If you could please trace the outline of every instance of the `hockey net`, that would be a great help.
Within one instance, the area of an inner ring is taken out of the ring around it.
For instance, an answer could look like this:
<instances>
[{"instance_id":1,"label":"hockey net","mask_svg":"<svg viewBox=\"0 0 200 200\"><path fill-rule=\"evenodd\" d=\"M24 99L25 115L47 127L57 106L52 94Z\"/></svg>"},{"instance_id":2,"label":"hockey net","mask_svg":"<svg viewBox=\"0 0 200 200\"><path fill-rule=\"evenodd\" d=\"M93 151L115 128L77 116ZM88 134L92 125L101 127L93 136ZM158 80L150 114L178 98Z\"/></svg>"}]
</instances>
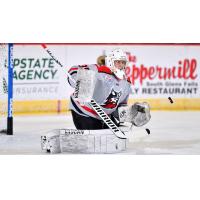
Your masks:
<instances>
[{"instance_id":1,"label":"hockey net","mask_svg":"<svg viewBox=\"0 0 200 200\"><path fill-rule=\"evenodd\" d=\"M0 44L0 133L7 133L7 125L8 107L8 70L8 45L6 44Z\"/></svg>"}]
</instances>

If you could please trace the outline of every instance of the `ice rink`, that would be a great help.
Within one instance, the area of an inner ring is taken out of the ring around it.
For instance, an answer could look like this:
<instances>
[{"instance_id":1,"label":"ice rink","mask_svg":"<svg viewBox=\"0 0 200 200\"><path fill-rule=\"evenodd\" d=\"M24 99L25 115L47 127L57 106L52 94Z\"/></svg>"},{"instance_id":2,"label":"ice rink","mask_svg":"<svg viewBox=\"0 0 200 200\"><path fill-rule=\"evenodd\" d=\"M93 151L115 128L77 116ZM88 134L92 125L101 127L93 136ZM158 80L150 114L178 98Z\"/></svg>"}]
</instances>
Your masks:
<instances>
[{"instance_id":1,"label":"ice rink","mask_svg":"<svg viewBox=\"0 0 200 200\"><path fill-rule=\"evenodd\" d=\"M196 111L183 111L177 112L173 111L153 111L151 121L145 126L141 128L134 127L133 132L129 139L127 151L120 153L121 154L139 155L154 154L158 155L162 154L166 154L170 155L173 154L177 155L182 154L187 155L196 154L200 154L200 112ZM14 119L14 136L0 135L0 154L13 154L11 155L19 154L23 155L28 154L49 154L42 152L40 142L40 136L53 129L68 128L74 128L71 115L58 115L54 116L16 116ZM145 130L147 128L152 132L149 136Z\"/></svg>"}]
</instances>

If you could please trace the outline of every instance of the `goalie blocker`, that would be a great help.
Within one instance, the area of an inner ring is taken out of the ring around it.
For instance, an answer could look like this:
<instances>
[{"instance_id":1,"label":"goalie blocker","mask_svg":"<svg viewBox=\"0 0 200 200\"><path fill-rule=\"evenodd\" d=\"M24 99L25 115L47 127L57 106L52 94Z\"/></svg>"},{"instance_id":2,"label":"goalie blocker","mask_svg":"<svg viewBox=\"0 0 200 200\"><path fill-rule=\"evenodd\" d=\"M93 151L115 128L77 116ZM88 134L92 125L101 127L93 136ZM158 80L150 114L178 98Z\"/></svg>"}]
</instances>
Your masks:
<instances>
[{"instance_id":1,"label":"goalie blocker","mask_svg":"<svg viewBox=\"0 0 200 200\"><path fill-rule=\"evenodd\" d=\"M60 153L64 152L79 153L116 153L121 152L126 150L126 146L127 140L125 139L121 139L115 136L109 129L93 130L88 130L66 129L55 129L57 130L53 130L50 132L46 134L48 135L41 136L41 144L42 150L43 150L50 153Z\"/></svg>"}]
</instances>

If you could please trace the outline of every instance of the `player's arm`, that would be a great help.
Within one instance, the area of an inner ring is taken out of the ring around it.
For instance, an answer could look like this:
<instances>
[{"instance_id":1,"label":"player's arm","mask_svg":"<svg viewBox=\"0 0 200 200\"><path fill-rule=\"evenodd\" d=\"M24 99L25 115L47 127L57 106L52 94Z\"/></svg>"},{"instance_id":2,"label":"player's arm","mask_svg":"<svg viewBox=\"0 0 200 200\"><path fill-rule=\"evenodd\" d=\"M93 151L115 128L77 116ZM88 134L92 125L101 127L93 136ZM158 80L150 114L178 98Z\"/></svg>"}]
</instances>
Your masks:
<instances>
[{"instance_id":1,"label":"player's arm","mask_svg":"<svg viewBox=\"0 0 200 200\"><path fill-rule=\"evenodd\" d=\"M123 102L119 104L118 108L111 114L113 121L118 125L119 125L125 122L128 122L136 126L142 126L148 123L151 117L150 112L150 108L149 104L145 102L141 103L139 103L137 102L129 106L127 104L128 99L129 95L127 95L127 96Z\"/></svg>"}]
</instances>

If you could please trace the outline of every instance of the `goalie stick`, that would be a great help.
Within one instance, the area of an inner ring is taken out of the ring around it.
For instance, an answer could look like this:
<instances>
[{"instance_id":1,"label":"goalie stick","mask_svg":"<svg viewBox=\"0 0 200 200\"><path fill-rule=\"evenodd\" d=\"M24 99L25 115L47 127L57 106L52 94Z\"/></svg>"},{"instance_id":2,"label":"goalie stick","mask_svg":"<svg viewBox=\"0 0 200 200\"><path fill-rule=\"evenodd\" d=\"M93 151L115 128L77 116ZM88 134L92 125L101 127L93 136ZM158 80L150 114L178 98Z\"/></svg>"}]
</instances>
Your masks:
<instances>
[{"instance_id":1,"label":"goalie stick","mask_svg":"<svg viewBox=\"0 0 200 200\"><path fill-rule=\"evenodd\" d=\"M90 103L92 107L96 112L98 115L104 122L109 128L118 138L123 139L127 139L127 137L124 132L121 131L110 118L103 110L94 99L93 100L92 98ZM44 49L50 56L60 67L64 67L62 63L55 57L49 48L48 49L46 44L41 44L41 45ZM75 81L67 71L67 75L71 81L75 84Z\"/></svg>"},{"instance_id":2,"label":"goalie stick","mask_svg":"<svg viewBox=\"0 0 200 200\"><path fill-rule=\"evenodd\" d=\"M96 102L96 101L92 99L90 103L92 107L96 112L99 116L106 124L118 138L123 139L127 138L125 134L120 130L110 118L102 109Z\"/></svg>"},{"instance_id":3,"label":"goalie stick","mask_svg":"<svg viewBox=\"0 0 200 200\"><path fill-rule=\"evenodd\" d=\"M50 49L48 49L46 44L41 44L41 45L44 49L50 56L59 66L64 68L63 64L54 56ZM75 84L77 83L75 81L71 76L67 71L67 75L71 81Z\"/></svg>"}]
</instances>

